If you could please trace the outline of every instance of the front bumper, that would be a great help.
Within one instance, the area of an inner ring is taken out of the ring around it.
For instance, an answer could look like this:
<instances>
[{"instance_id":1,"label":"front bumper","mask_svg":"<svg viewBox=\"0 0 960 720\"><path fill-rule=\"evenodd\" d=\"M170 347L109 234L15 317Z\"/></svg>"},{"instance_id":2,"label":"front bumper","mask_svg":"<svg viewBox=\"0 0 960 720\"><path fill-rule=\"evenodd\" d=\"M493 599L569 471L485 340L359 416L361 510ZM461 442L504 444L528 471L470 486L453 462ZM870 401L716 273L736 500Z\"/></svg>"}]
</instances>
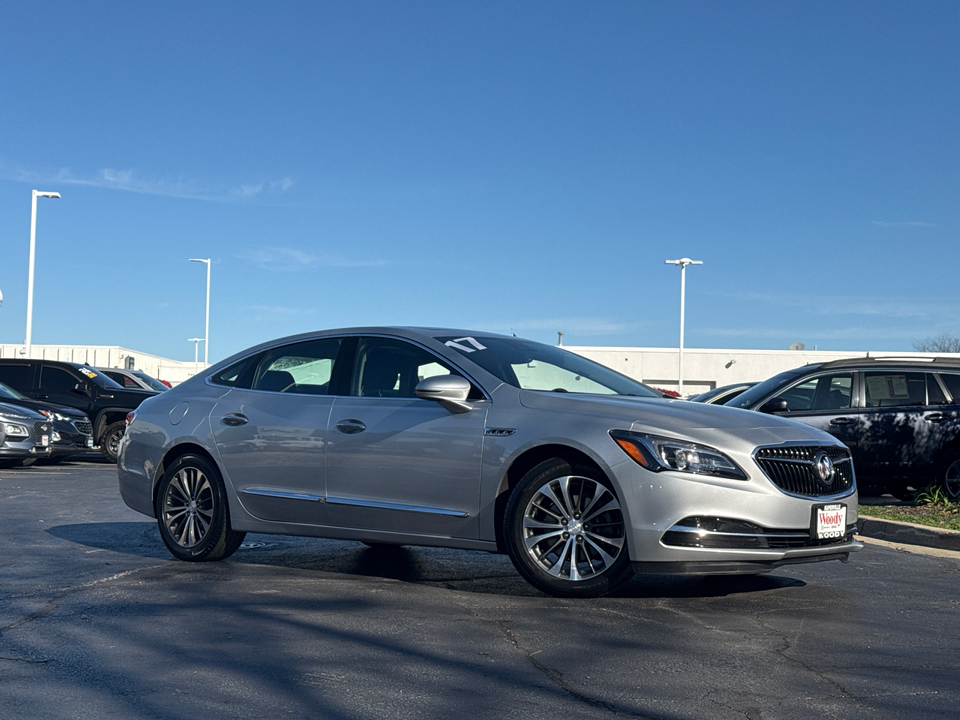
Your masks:
<instances>
[{"instance_id":1,"label":"front bumper","mask_svg":"<svg viewBox=\"0 0 960 720\"><path fill-rule=\"evenodd\" d=\"M655 574L718 574L767 572L783 565L849 559L850 554L864 547L855 537L858 497L855 489L842 495L812 498L785 494L754 466L747 480L724 479L670 471L655 473L647 471L631 460L613 467L627 529L630 556L635 572ZM818 541L810 527L816 506L839 504L846 508L845 532L840 538Z\"/></svg>"}]
</instances>

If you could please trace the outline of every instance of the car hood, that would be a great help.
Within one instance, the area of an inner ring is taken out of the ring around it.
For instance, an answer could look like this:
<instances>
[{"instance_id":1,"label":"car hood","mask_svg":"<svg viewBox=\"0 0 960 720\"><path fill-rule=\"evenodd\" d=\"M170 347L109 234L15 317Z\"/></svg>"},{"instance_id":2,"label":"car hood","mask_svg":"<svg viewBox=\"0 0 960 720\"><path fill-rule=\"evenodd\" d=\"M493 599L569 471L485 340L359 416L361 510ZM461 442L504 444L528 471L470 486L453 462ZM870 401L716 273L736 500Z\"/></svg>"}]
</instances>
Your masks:
<instances>
[{"instance_id":1,"label":"car hood","mask_svg":"<svg viewBox=\"0 0 960 720\"><path fill-rule=\"evenodd\" d=\"M35 412L46 411L53 413L59 413L75 420L87 420L86 415L77 409L42 401L29 399L9 398L3 398L2 403L9 405L27 408Z\"/></svg>"},{"instance_id":2,"label":"car hood","mask_svg":"<svg viewBox=\"0 0 960 720\"><path fill-rule=\"evenodd\" d=\"M47 421L46 417L28 408L3 401L0 405L0 415L6 416L11 419L34 422L39 421Z\"/></svg>"},{"instance_id":3,"label":"car hood","mask_svg":"<svg viewBox=\"0 0 960 720\"><path fill-rule=\"evenodd\" d=\"M789 442L814 442L820 444L840 445L839 441L829 434L802 423L784 418L759 412L679 400L633 397L557 393L521 390L520 401L524 407L569 415L595 418L602 416L610 421L611 427L714 444L725 445L728 440L746 441L757 445Z\"/></svg>"}]
</instances>

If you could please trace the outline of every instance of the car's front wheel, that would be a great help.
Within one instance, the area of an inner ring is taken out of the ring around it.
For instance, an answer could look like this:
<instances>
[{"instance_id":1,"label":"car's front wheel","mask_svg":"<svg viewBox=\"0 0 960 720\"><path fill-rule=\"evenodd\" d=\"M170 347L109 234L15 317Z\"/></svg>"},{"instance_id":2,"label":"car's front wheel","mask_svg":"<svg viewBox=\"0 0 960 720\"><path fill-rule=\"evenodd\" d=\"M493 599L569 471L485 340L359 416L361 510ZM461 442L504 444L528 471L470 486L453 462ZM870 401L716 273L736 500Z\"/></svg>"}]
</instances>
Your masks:
<instances>
[{"instance_id":1,"label":"car's front wheel","mask_svg":"<svg viewBox=\"0 0 960 720\"><path fill-rule=\"evenodd\" d=\"M124 421L120 421L110 424L104 431L100 439L99 444L102 453L105 458L112 463L116 463L118 458L120 443L125 431L126 425Z\"/></svg>"},{"instance_id":2,"label":"car's front wheel","mask_svg":"<svg viewBox=\"0 0 960 720\"><path fill-rule=\"evenodd\" d=\"M198 455L189 454L181 457L166 470L158 488L156 514L162 539L172 554L179 559L189 561L212 561L224 559L237 551L246 533L234 531L230 525L224 486L220 473L207 459Z\"/></svg>"},{"instance_id":3,"label":"car's front wheel","mask_svg":"<svg viewBox=\"0 0 960 720\"><path fill-rule=\"evenodd\" d=\"M563 459L553 459L540 464L528 472L513 491L506 506L504 536L508 552L519 573L534 586L549 594L562 597L599 597L613 590L630 575L625 522L619 501L614 491L600 473L591 469L576 469Z\"/></svg>"}]
</instances>

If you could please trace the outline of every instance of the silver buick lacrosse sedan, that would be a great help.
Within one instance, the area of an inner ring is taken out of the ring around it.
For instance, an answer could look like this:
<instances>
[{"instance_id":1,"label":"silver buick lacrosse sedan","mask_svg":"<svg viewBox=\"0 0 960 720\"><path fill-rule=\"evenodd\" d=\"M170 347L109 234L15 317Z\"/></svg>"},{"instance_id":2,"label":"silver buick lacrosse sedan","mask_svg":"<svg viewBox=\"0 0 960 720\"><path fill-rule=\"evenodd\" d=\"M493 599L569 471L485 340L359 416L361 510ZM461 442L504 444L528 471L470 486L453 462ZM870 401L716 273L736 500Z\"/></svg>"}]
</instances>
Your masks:
<instances>
[{"instance_id":1,"label":"silver buick lacrosse sedan","mask_svg":"<svg viewBox=\"0 0 960 720\"><path fill-rule=\"evenodd\" d=\"M846 559L863 546L855 538L857 491L849 450L831 436L803 424L761 413L667 399L646 386L563 349L517 338L463 330L383 327L334 330L287 337L240 352L173 389L147 400L129 417L118 460L120 493L128 506L157 520L162 539L175 558L192 561L225 559L239 547L247 531L355 540L371 545L430 545L508 553L519 574L540 590L558 596L585 597L605 595L633 572L664 574L762 573L786 564Z\"/></svg>"}]
</instances>

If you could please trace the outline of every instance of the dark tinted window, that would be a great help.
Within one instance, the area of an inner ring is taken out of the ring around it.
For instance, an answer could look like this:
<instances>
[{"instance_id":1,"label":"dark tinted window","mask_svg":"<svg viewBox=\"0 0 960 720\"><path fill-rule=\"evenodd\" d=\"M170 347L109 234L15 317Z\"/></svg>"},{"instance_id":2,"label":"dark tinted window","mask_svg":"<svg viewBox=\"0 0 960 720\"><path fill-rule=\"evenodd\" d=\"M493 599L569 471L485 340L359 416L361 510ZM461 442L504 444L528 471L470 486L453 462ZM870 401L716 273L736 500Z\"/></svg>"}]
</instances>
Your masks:
<instances>
[{"instance_id":1,"label":"dark tinted window","mask_svg":"<svg viewBox=\"0 0 960 720\"><path fill-rule=\"evenodd\" d=\"M844 373L829 374L816 376L791 387L779 394L775 398L786 400L789 412L842 410L852 407L853 374L848 372Z\"/></svg>"},{"instance_id":2,"label":"dark tinted window","mask_svg":"<svg viewBox=\"0 0 960 720\"><path fill-rule=\"evenodd\" d=\"M125 375L108 371L103 371L107 376L122 386L129 388L136 388L138 389L142 387L133 379Z\"/></svg>"},{"instance_id":3,"label":"dark tinted window","mask_svg":"<svg viewBox=\"0 0 960 720\"><path fill-rule=\"evenodd\" d=\"M0 365L0 381L18 390L30 390L32 369L29 365Z\"/></svg>"},{"instance_id":4,"label":"dark tinted window","mask_svg":"<svg viewBox=\"0 0 960 720\"><path fill-rule=\"evenodd\" d=\"M935 374L931 373L926 373L927 383L927 401L929 405L943 405L949 402L940 385Z\"/></svg>"},{"instance_id":5,"label":"dark tinted window","mask_svg":"<svg viewBox=\"0 0 960 720\"><path fill-rule=\"evenodd\" d=\"M243 378L255 358L248 357L230 366L209 378L213 384L232 387L236 386Z\"/></svg>"},{"instance_id":6,"label":"dark tinted window","mask_svg":"<svg viewBox=\"0 0 960 720\"><path fill-rule=\"evenodd\" d=\"M334 337L286 345L266 352L261 361L252 385L253 389L273 392L298 393L324 395L330 394L330 385L342 340Z\"/></svg>"},{"instance_id":7,"label":"dark tinted window","mask_svg":"<svg viewBox=\"0 0 960 720\"><path fill-rule=\"evenodd\" d=\"M890 371L864 372L865 401L867 408L905 406L923 406L926 402L926 374L922 372Z\"/></svg>"},{"instance_id":8,"label":"dark tinted window","mask_svg":"<svg viewBox=\"0 0 960 720\"><path fill-rule=\"evenodd\" d=\"M960 404L960 374L950 373L941 373L940 377L952 397L954 403Z\"/></svg>"},{"instance_id":9,"label":"dark tinted window","mask_svg":"<svg viewBox=\"0 0 960 720\"><path fill-rule=\"evenodd\" d=\"M65 392L69 392L73 391L80 380L72 374L58 367L44 365L41 368L39 387L45 390Z\"/></svg>"}]
</instances>

